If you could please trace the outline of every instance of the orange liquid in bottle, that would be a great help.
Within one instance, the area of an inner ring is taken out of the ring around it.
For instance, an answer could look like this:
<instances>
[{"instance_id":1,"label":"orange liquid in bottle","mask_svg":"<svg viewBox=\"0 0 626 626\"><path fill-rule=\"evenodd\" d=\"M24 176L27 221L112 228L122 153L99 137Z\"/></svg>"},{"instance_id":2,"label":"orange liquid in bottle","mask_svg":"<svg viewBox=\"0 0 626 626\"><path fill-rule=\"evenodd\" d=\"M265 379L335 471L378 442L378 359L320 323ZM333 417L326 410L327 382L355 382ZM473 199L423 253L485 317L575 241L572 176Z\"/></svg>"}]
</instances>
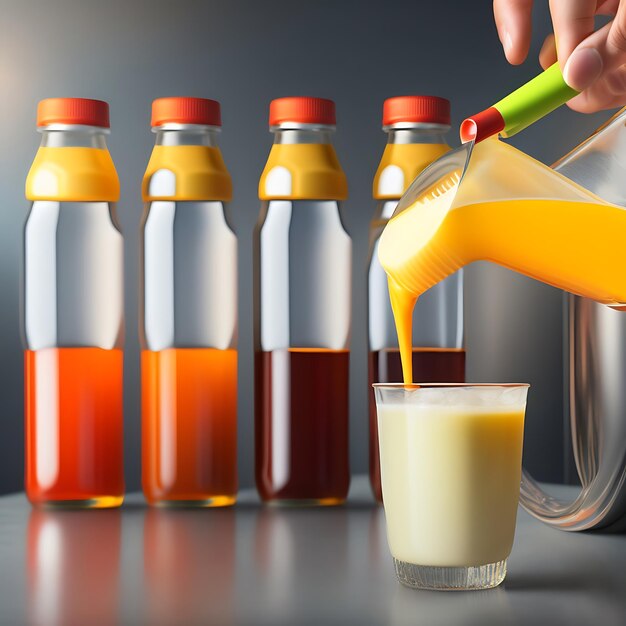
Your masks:
<instances>
[{"instance_id":1,"label":"orange liquid in bottle","mask_svg":"<svg viewBox=\"0 0 626 626\"><path fill-rule=\"evenodd\" d=\"M98 348L82 347L78 348L52 348L25 352L26 478L26 492L30 502L102 507L118 506L122 502L124 490L123 463L123 413L122 398L123 354L121 350L106 350Z\"/></svg>"},{"instance_id":2,"label":"orange liquid in bottle","mask_svg":"<svg viewBox=\"0 0 626 626\"><path fill-rule=\"evenodd\" d=\"M207 506L221 506L235 503L237 487L237 351L199 348L174 348L155 352L146 350L142 351L143 491L149 503L174 504L192 503Z\"/></svg>"},{"instance_id":3,"label":"orange liquid in bottle","mask_svg":"<svg viewBox=\"0 0 626 626\"><path fill-rule=\"evenodd\" d=\"M327 505L337 504L346 499L349 485L348 446L349 350L305 349L293 349L258 352L256 356L256 452L255 457L257 489L264 500L296 501Z\"/></svg>"}]
</instances>

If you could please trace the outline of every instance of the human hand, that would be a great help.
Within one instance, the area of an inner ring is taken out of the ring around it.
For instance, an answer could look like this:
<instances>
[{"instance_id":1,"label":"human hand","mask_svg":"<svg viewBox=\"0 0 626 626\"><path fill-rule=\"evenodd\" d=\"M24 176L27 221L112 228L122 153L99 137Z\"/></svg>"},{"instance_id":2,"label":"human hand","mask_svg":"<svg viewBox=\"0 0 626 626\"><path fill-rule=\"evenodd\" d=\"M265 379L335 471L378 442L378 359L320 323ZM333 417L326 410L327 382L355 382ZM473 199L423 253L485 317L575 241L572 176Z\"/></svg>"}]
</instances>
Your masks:
<instances>
[{"instance_id":1,"label":"human hand","mask_svg":"<svg viewBox=\"0 0 626 626\"><path fill-rule=\"evenodd\" d=\"M549 0L554 33L546 38L540 52L539 61L544 70L558 60L566 83L581 93L567 103L574 110L587 113L626 105L626 0ZM531 15L533 0L494 0L493 7L498 34L508 61L516 65L522 63L527 57L531 39ZM596 15L608 15L614 18L596 32L594 21Z\"/></svg>"}]
</instances>

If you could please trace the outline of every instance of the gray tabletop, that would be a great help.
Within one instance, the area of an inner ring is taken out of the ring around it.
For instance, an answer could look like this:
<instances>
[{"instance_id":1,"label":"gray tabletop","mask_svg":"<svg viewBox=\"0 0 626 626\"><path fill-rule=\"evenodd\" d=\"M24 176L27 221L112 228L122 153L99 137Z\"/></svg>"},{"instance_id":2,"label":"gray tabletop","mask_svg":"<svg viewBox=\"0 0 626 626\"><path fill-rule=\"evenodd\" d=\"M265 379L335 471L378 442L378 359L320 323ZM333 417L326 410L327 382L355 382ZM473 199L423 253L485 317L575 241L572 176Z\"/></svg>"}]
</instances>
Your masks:
<instances>
[{"instance_id":1,"label":"gray tabletop","mask_svg":"<svg viewBox=\"0 0 626 626\"><path fill-rule=\"evenodd\" d=\"M285 509L260 506L253 491L243 491L235 508L207 510L168 510L147 508L139 494L130 495L121 511L53 511L32 509L22 494L0 497L0 624L201 624L471 624L580 624L609 625L626 623L626 536L605 534L572 534L547 528L520 510L515 544L505 585L490 591L448 593L416 591L401 587L396 581L386 543L384 513L373 504L365 478L356 477L347 506L330 509Z\"/></svg>"}]
</instances>

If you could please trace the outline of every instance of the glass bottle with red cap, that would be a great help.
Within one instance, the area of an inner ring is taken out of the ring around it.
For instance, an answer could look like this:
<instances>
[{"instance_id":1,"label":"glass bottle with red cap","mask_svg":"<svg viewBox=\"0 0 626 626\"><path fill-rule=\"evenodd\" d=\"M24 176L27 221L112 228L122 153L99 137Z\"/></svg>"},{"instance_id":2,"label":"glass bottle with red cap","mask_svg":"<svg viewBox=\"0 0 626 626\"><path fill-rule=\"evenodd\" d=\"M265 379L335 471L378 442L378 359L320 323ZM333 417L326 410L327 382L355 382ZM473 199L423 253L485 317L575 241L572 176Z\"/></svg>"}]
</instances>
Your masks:
<instances>
[{"instance_id":1,"label":"glass bottle with red cap","mask_svg":"<svg viewBox=\"0 0 626 626\"><path fill-rule=\"evenodd\" d=\"M371 384L378 382L402 382L402 370L394 321L389 299L386 275L378 260L377 248L380 235L404 192L421 171L450 148L446 142L445 136L450 127L450 103L447 99L431 96L402 96L385 100L383 108L383 130L388 134L388 141L374 179L373 196L378 202L375 214L370 224L370 249L368 279L369 386L369 423L370 427L369 468L371 486L376 500L382 501L375 399ZM413 331L413 377L416 382L463 382L465 378L465 366L462 270L420 296L414 312Z\"/></svg>"},{"instance_id":2,"label":"glass bottle with red cap","mask_svg":"<svg viewBox=\"0 0 626 626\"><path fill-rule=\"evenodd\" d=\"M145 496L150 504L211 507L234 504L237 488L237 241L224 206L232 197L232 184L218 145L221 118L220 105L214 100L186 97L155 99L152 108L152 127L156 140L143 181L144 215L142 225L142 276L140 326L142 354L142 482Z\"/></svg>"},{"instance_id":3,"label":"glass bottle with red cap","mask_svg":"<svg viewBox=\"0 0 626 626\"><path fill-rule=\"evenodd\" d=\"M43 137L26 182L26 197L32 202L25 228L23 311L23 335L25 347L25 415L26 445L25 484L28 498L35 504L81 507L113 507L122 504L124 489L123 464L123 422L122 393L124 320L123 313L123 241L114 207L119 198L119 180L105 141L109 130L109 108L106 102L76 98L53 98L39 102L36 124Z\"/></svg>"},{"instance_id":4,"label":"glass bottle with red cap","mask_svg":"<svg viewBox=\"0 0 626 626\"><path fill-rule=\"evenodd\" d=\"M262 206L254 237L255 273L255 466L257 488L263 500L282 503L331 505L345 501L349 485L348 428L349 413L348 394L351 297L351 240L342 223L339 203L347 197L347 183L331 141L335 126L335 104L330 100L307 97L291 97L274 100L270 106L270 129L274 134L274 142L259 184L259 194Z\"/></svg>"}]
</instances>

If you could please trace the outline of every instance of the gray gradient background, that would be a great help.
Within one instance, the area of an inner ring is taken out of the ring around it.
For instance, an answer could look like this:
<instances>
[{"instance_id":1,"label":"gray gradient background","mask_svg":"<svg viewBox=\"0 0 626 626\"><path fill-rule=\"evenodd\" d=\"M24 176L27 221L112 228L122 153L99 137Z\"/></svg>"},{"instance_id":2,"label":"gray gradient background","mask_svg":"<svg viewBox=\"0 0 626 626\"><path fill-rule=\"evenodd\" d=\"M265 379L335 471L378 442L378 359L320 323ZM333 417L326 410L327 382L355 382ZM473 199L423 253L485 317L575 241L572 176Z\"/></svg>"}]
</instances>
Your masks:
<instances>
[{"instance_id":1,"label":"gray gradient background","mask_svg":"<svg viewBox=\"0 0 626 626\"><path fill-rule=\"evenodd\" d=\"M127 340L125 367L125 419L127 487L134 490L140 486L140 417L137 324L137 281L139 222L141 213L140 182L154 140L149 128L150 102L158 96L191 95L219 99L223 113L222 151L234 182L232 217L240 242L240 330L239 453L241 485L253 485L253 435L251 237L258 210L257 183L272 141L266 126L269 100L286 95L318 95L336 100L338 113L337 152L349 179L350 197L344 207L345 223L354 241L353 346L351 365L351 465L356 473L367 469L367 432L365 286L368 222L372 214L371 180L386 139L380 128L382 102L388 96L418 93L441 95L452 99L453 123L489 105L539 71L536 57L550 25L546 1L538 0L534 15L535 32L529 60L520 68L511 68L503 58L488 0L384 1L339 0L322 2L225 0L218 2L4 0L0 2L0 67L2 144L0 148L0 344L1 348L0 493L22 489L23 457L23 394L19 299L22 231L28 208L22 185L39 143L34 120L37 100L53 96L79 96L106 99L111 105L112 132L109 145L121 179L122 193L118 211L125 235ZM528 381L532 383L526 434L526 463L539 479L560 480L565 476L562 428L562 293L496 267L478 264L467 271L466 291L468 379L476 381ZM552 162L588 135L608 114L582 116L563 108L513 140L514 144L545 162Z\"/></svg>"}]
</instances>

